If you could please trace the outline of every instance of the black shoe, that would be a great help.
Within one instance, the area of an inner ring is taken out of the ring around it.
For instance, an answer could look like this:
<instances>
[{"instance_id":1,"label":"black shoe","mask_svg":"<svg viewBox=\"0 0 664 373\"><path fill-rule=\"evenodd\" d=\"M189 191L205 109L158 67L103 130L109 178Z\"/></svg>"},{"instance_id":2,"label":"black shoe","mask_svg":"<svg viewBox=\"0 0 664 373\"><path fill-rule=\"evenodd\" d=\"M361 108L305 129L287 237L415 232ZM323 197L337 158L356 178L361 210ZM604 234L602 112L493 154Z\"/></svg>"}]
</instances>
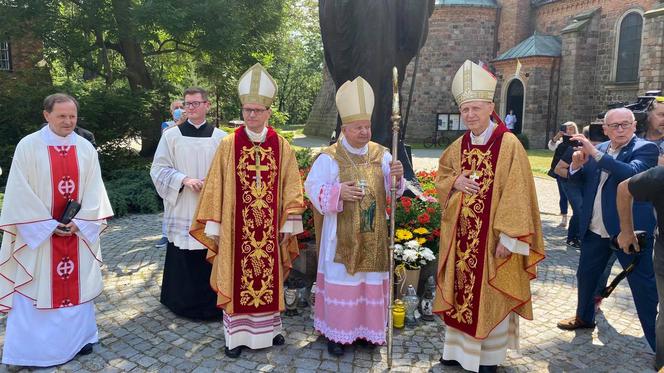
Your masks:
<instances>
[{"instance_id":1,"label":"black shoe","mask_svg":"<svg viewBox=\"0 0 664 373\"><path fill-rule=\"evenodd\" d=\"M566 242L567 245L578 249L581 247L580 241L577 239L568 239Z\"/></svg>"},{"instance_id":2,"label":"black shoe","mask_svg":"<svg viewBox=\"0 0 664 373\"><path fill-rule=\"evenodd\" d=\"M340 356L344 355L344 347L342 344L331 341L328 341L328 351L331 355L339 357Z\"/></svg>"},{"instance_id":3,"label":"black shoe","mask_svg":"<svg viewBox=\"0 0 664 373\"><path fill-rule=\"evenodd\" d=\"M273 338L272 344L276 346L284 345L285 343L285 338L280 333Z\"/></svg>"},{"instance_id":4,"label":"black shoe","mask_svg":"<svg viewBox=\"0 0 664 373\"><path fill-rule=\"evenodd\" d=\"M372 343L365 339L358 339L353 343L357 346L361 346L370 349L375 349L377 346L377 344Z\"/></svg>"},{"instance_id":5,"label":"black shoe","mask_svg":"<svg viewBox=\"0 0 664 373\"><path fill-rule=\"evenodd\" d=\"M442 358L442 356L439 360L442 365L447 366L460 366L460 364L458 361L454 360L448 360Z\"/></svg>"},{"instance_id":6,"label":"black shoe","mask_svg":"<svg viewBox=\"0 0 664 373\"><path fill-rule=\"evenodd\" d=\"M77 355L82 355L82 356L91 354L93 351L93 344L91 343L87 343L89 344L84 345L78 353Z\"/></svg>"},{"instance_id":7,"label":"black shoe","mask_svg":"<svg viewBox=\"0 0 664 373\"><path fill-rule=\"evenodd\" d=\"M241 355L242 347L243 346L239 346L232 349L227 348L229 347L224 347L224 352L227 357L232 358L237 358Z\"/></svg>"},{"instance_id":8,"label":"black shoe","mask_svg":"<svg viewBox=\"0 0 664 373\"><path fill-rule=\"evenodd\" d=\"M478 372L479 373L496 373L497 371L497 365L489 365L491 366L484 365L480 365Z\"/></svg>"}]
</instances>

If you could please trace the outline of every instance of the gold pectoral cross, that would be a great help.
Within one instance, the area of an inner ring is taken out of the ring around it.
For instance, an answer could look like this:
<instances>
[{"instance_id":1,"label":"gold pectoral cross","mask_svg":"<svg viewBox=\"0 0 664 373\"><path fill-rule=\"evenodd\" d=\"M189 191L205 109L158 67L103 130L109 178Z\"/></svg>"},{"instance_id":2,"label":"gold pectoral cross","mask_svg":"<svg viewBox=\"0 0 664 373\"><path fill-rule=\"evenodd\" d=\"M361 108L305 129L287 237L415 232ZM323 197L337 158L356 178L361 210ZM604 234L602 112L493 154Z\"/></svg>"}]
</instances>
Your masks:
<instances>
[{"instance_id":1,"label":"gold pectoral cross","mask_svg":"<svg viewBox=\"0 0 664 373\"><path fill-rule=\"evenodd\" d=\"M268 166L260 164L261 154L260 146L254 146L254 151L255 165L248 165L247 169L256 173L255 179L256 181L256 186L259 187L261 186L261 172L264 171L268 171Z\"/></svg>"}]
</instances>

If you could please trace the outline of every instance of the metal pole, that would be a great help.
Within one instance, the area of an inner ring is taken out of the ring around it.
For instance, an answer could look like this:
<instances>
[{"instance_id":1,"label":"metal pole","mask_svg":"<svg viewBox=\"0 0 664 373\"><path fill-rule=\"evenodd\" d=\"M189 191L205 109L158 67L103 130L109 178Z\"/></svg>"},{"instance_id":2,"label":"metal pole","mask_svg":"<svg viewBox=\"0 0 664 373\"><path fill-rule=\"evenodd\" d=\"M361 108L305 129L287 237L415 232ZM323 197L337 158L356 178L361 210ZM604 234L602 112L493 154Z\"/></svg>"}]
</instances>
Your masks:
<instances>
[{"instance_id":1,"label":"metal pole","mask_svg":"<svg viewBox=\"0 0 664 373\"><path fill-rule=\"evenodd\" d=\"M392 176L390 192L390 234L389 261L390 265L389 270L389 296L387 336L387 361L388 369L392 368L393 332L393 314L394 290L394 256L393 256L395 245L395 215L397 187L399 180L394 176ZM392 158L393 162L398 160L399 125L401 121L398 86L398 72L396 67L393 67L393 91L392 114L391 118L393 135L392 140Z\"/></svg>"}]
</instances>

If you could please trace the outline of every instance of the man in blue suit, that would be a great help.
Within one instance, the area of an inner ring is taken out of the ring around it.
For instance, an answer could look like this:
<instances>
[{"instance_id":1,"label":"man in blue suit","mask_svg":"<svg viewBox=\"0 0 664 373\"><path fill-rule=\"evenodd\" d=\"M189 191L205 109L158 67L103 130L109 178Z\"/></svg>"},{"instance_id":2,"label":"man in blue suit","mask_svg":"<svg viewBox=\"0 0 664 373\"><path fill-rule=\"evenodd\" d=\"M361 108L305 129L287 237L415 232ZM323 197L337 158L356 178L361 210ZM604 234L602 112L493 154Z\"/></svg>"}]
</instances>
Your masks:
<instances>
[{"instance_id":1,"label":"man in blue suit","mask_svg":"<svg viewBox=\"0 0 664 373\"><path fill-rule=\"evenodd\" d=\"M584 328L595 328L595 312L593 293L611 253L610 238L618 234L620 229L616 203L617 187L620 182L657 164L658 150L656 145L638 138L634 135L636 123L633 113L624 107L608 111L605 116L603 128L610 141L594 146L584 136L578 135L572 138L582 143L574 153L570 169L570 178L577 181L583 191L584 198L580 221L580 234L582 238L581 255L577 272L578 290L578 301L576 315L558 323L558 327L565 330L572 330ZM636 202L633 208L635 230L645 230L649 237L647 246L641 248L639 263L627 278L631 290L637 311L645 336L651 348L655 351L655 323L658 299L654 275L652 257L652 238L656 222L651 203ZM619 250L616 255L623 268L627 267L634 257Z\"/></svg>"}]
</instances>

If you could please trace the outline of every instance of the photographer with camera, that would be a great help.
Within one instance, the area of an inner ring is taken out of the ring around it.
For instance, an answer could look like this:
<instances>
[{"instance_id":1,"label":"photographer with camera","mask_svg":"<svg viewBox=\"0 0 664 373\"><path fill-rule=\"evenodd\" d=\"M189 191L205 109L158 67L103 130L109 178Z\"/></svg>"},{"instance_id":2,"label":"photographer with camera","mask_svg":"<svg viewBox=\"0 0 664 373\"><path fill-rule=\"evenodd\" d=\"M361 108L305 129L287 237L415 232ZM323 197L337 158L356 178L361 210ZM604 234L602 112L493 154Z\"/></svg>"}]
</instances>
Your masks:
<instances>
[{"instance_id":1,"label":"photographer with camera","mask_svg":"<svg viewBox=\"0 0 664 373\"><path fill-rule=\"evenodd\" d=\"M548 148L555 153L554 154L548 173L548 175L556 179L559 193L559 205L562 218L559 227L562 228L566 228L568 223L567 212L568 214L568 199L563 187L560 177L555 174L554 170L560 159L565 152L570 147L570 143L569 141L573 135L578 134L578 128L576 123L569 121L560 126L560 131L548 142Z\"/></svg>"},{"instance_id":2,"label":"photographer with camera","mask_svg":"<svg viewBox=\"0 0 664 373\"><path fill-rule=\"evenodd\" d=\"M656 165L658 154L657 146L635 136L636 122L634 115L628 108L611 109L605 115L603 129L610 140L595 146L582 135L576 135L571 138L580 142L581 146L574 152L569 172L571 180L578 181L583 189L583 208L580 219L580 232L582 239L582 249L577 272L578 288L578 300L576 316L560 321L557 326L565 331L586 328L594 328L595 309L593 295L611 253L610 246L610 237L618 234L620 230L617 216L616 199L618 184L624 180ZM638 315L648 343L655 351L655 317L657 313L657 296L652 261L652 248L651 243L641 248L642 255L631 274L627 277L633 296ZM635 227L646 232L651 238L655 226L652 205L645 203L636 203L634 209ZM632 257L624 252L616 252L617 257L624 269L632 262Z\"/></svg>"},{"instance_id":3,"label":"photographer with camera","mask_svg":"<svg viewBox=\"0 0 664 373\"><path fill-rule=\"evenodd\" d=\"M656 96L648 108L647 115L647 125L644 137L646 140L655 143L659 148L659 155L658 162L659 166L664 165L664 96Z\"/></svg>"},{"instance_id":4,"label":"photographer with camera","mask_svg":"<svg viewBox=\"0 0 664 373\"><path fill-rule=\"evenodd\" d=\"M659 166L645 171L620 183L618 187L617 204L621 231L617 238L619 247L627 254L631 248L640 252L637 236L634 231L633 212L634 199L644 202L649 202L653 204L657 213L658 231L654 246L654 254L653 259L656 284L659 296L659 303L664 302L664 241L662 236L664 232L664 196L661 192L664 184L664 167ZM656 326L656 334L657 344L655 369L659 371L664 365L664 318L658 315Z\"/></svg>"}]
</instances>

